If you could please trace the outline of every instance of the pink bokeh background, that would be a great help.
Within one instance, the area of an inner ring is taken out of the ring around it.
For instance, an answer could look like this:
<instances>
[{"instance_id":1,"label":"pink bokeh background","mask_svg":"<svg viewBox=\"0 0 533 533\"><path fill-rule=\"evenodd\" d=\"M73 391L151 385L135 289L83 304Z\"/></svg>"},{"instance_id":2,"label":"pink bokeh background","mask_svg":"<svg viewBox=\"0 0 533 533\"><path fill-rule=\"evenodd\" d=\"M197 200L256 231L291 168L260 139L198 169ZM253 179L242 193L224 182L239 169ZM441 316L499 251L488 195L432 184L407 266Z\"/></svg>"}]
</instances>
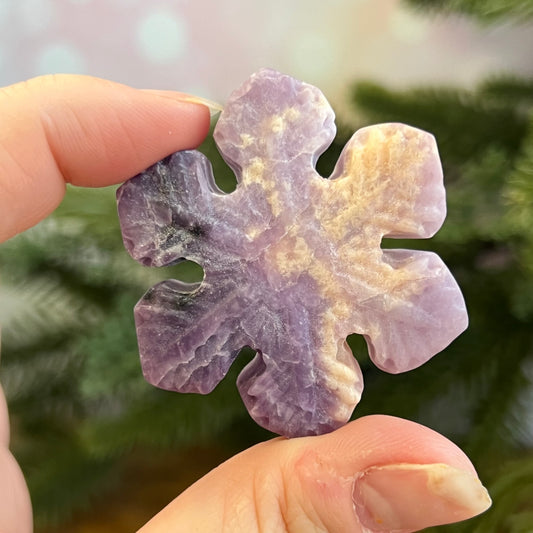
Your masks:
<instances>
[{"instance_id":1,"label":"pink bokeh background","mask_svg":"<svg viewBox=\"0 0 533 533\"><path fill-rule=\"evenodd\" d=\"M507 24L496 27L483 27L470 20L455 17L425 16L408 8L399 0L333 0L329 2L314 0L272 0L261 2L237 0L0 0L0 85L6 85L41 74L63 72L90 74L141 87L175 89L196 94L223 102L229 93L254 71L263 66L272 67L319 86L336 107L345 106L347 89L354 80L370 79L394 86L434 83L470 86L488 74L510 72L533 75L533 24Z\"/></svg>"}]
</instances>

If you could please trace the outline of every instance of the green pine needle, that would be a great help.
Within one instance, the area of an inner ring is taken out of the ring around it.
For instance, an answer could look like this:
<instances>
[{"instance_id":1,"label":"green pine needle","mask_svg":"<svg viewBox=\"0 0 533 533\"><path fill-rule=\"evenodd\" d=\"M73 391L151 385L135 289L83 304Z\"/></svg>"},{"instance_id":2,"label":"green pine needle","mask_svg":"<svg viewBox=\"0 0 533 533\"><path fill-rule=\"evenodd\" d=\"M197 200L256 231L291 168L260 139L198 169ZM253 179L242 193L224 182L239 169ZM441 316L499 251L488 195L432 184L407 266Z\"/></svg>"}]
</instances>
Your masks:
<instances>
[{"instance_id":1,"label":"green pine needle","mask_svg":"<svg viewBox=\"0 0 533 533\"><path fill-rule=\"evenodd\" d=\"M480 94L449 88L414 89L406 91L392 91L370 82L358 82L352 92L355 104L370 122L403 122L430 132L435 135L446 169L455 164L460 164L472 158L479 157L491 147L505 152L508 157L513 157L519 150L528 126L528 119L517 109L514 101L499 102Z\"/></svg>"},{"instance_id":2,"label":"green pine needle","mask_svg":"<svg viewBox=\"0 0 533 533\"><path fill-rule=\"evenodd\" d=\"M533 3L529 0L405 0L406 4L424 11L428 11L439 12L445 14L457 13L463 15L471 16L484 23L495 23L507 18L520 22L533 17Z\"/></svg>"},{"instance_id":3,"label":"green pine needle","mask_svg":"<svg viewBox=\"0 0 533 533\"><path fill-rule=\"evenodd\" d=\"M0 299L3 304L0 308L0 321L3 327L3 343L4 349L20 349L25 346L36 343L39 339L62 335L74 329L80 329L89 327L102 317L101 312L96 306L70 292L56 277L44 276L18 282L12 285L6 284L0 287Z\"/></svg>"}]
</instances>

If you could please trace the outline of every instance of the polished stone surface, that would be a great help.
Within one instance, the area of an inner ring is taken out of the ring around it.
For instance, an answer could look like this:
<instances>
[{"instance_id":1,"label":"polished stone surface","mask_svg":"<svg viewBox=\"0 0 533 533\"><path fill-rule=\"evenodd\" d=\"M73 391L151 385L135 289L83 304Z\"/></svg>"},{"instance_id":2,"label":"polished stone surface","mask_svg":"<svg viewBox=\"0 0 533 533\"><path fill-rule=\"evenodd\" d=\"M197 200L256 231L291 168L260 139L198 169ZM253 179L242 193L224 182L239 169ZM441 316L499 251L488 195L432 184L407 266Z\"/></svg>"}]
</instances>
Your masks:
<instances>
[{"instance_id":1,"label":"polished stone surface","mask_svg":"<svg viewBox=\"0 0 533 533\"><path fill-rule=\"evenodd\" d=\"M258 353L239 375L238 388L252 418L269 430L289 437L325 433L347 422L364 389L361 371L344 339L353 332L365 336L373 362L384 371L398 373L418 367L449 344L468 325L465 304L457 284L440 258L431 252L380 249L381 238L429 238L440 228L446 213L441 165L433 135L402 124L382 124L358 130L347 144L330 179L323 179L315 170L316 159L331 142L335 134L334 113L319 89L277 72L263 68L232 94L216 126L215 139L224 158L236 173L238 184L234 192L225 195L215 184L210 163L197 150L175 153L124 184L118 191L118 207L125 246L135 259L148 266L165 266L188 258L204 268L204 282L192 285L169 279L151 288L134 308L143 373L152 384L172 391L208 393L221 381L241 348L249 345Z\"/></svg>"}]
</instances>

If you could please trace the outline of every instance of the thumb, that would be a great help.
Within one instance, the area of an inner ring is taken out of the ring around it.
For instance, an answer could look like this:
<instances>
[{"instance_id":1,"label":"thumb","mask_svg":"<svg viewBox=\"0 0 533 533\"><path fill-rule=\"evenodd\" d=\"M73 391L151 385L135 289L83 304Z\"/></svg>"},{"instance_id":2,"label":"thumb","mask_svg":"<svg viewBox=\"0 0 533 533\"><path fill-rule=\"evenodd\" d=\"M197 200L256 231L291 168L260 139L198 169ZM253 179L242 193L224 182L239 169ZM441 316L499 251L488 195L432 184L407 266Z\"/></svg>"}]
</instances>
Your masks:
<instances>
[{"instance_id":1,"label":"thumb","mask_svg":"<svg viewBox=\"0 0 533 533\"><path fill-rule=\"evenodd\" d=\"M439 434L415 423L387 416L371 416L357 420L330 434L289 440L281 438L257 445L224 463L192 486L141 529L140 533L217 532L285 532L290 533L314 531L362 533L399 531L406 533L432 526L467 519L486 510L491 502L470 461L459 448Z\"/></svg>"}]
</instances>

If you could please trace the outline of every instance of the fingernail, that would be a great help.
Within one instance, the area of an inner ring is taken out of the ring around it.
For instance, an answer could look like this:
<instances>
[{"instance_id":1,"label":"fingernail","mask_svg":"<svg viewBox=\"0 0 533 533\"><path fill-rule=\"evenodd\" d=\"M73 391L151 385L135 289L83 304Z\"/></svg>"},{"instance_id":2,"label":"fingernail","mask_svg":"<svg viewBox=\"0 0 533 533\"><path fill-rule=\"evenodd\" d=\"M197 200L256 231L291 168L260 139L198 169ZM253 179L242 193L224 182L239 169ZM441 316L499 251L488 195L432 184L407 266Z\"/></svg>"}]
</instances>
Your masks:
<instances>
[{"instance_id":1,"label":"fingernail","mask_svg":"<svg viewBox=\"0 0 533 533\"><path fill-rule=\"evenodd\" d=\"M219 113L223 110L223 106L220 104L211 100L201 97L178 92L165 90L143 89L144 92L181 102L191 103L201 105L209 109L211 118L215 117Z\"/></svg>"},{"instance_id":2,"label":"fingernail","mask_svg":"<svg viewBox=\"0 0 533 533\"><path fill-rule=\"evenodd\" d=\"M223 106L211 100L205 99L206 98L190 95L186 95L184 94L181 100L185 102L199 104L209 108L211 118L215 117L218 114L223 111Z\"/></svg>"},{"instance_id":3,"label":"fingernail","mask_svg":"<svg viewBox=\"0 0 533 533\"><path fill-rule=\"evenodd\" d=\"M476 476L469 472L455 468L445 464L394 464L369 468L358 477L354 483L353 498L356 513L362 526L372 532L396 530L417 530L432 526L465 520L481 513L490 507L491 501L487 491Z\"/></svg>"}]
</instances>

